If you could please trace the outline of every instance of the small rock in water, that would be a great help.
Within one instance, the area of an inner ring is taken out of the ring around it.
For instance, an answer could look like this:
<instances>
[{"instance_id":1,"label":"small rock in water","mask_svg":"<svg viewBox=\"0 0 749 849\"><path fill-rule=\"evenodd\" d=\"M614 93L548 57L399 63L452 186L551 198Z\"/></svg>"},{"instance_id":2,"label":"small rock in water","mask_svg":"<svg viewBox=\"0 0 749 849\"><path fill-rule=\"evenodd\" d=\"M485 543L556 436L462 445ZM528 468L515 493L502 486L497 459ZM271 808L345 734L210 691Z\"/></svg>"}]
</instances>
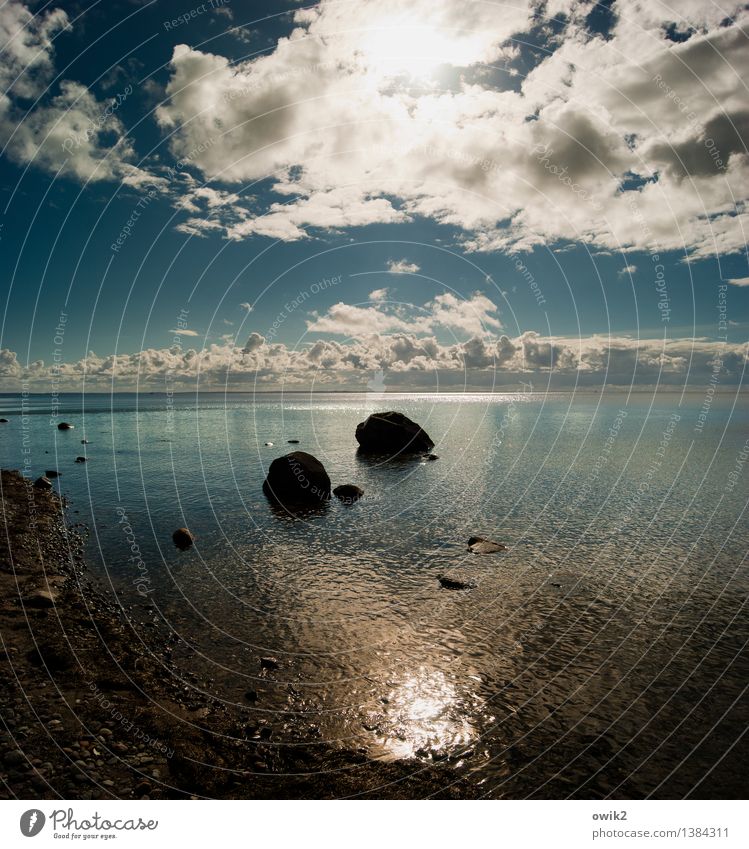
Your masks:
<instances>
[{"instance_id":1,"label":"small rock in water","mask_svg":"<svg viewBox=\"0 0 749 849\"><path fill-rule=\"evenodd\" d=\"M77 456L75 460L75 463L83 463L87 462L87 458L83 456Z\"/></svg>"},{"instance_id":2,"label":"small rock in water","mask_svg":"<svg viewBox=\"0 0 749 849\"><path fill-rule=\"evenodd\" d=\"M8 419L6 418L0 418L0 423L8 423Z\"/></svg>"},{"instance_id":3,"label":"small rock in water","mask_svg":"<svg viewBox=\"0 0 749 849\"><path fill-rule=\"evenodd\" d=\"M66 422L60 422L58 425L58 430L67 430L74 429L74 425L71 424Z\"/></svg>"},{"instance_id":4,"label":"small rock in water","mask_svg":"<svg viewBox=\"0 0 749 849\"><path fill-rule=\"evenodd\" d=\"M471 552L477 554L488 554L507 550L507 546L497 542L476 536L471 536L468 541L468 547Z\"/></svg>"},{"instance_id":5,"label":"small rock in water","mask_svg":"<svg viewBox=\"0 0 749 849\"><path fill-rule=\"evenodd\" d=\"M345 484L337 487L333 490L333 494L342 502L346 504L351 504L360 499L364 495L364 491L356 485L350 484Z\"/></svg>"},{"instance_id":6,"label":"small rock in water","mask_svg":"<svg viewBox=\"0 0 749 849\"><path fill-rule=\"evenodd\" d=\"M265 446L268 447L273 447L274 443L269 441L270 442L265 442Z\"/></svg>"},{"instance_id":7,"label":"small rock in water","mask_svg":"<svg viewBox=\"0 0 749 849\"><path fill-rule=\"evenodd\" d=\"M194 542L194 536L187 528L183 527L178 529L173 533L172 538L175 545L179 550L184 551L190 548Z\"/></svg>"},{"instance_id":8,"label":"small rock in water","mask_svg":"<svg viewBox=\"0 0 749 849\"><path fill-rule=\"evenodd\" d=\"M280 665L277 659L273 657L268 656L260 658L260 665L262 669L269 670L277 670Z\"/></svg>"},{"instance_id":9,"label":"small rock in water","mask_svg":"<svg viewBox=\"0 0 749 849\"><path fill-rule=\"evenodd\" d=\"M89 444L89 440L85 439L82 439L81 442L81 444Z\"/></svg>"},{"instance_id":10,"label":"small rock in water","mask_svg":"<svg viewBox=\"0 0 749 849\"><path fill-rule=\"evenodd\" d=\"M428 454L425 459L429 461L435 461L439 459L439 455L433 454Z\"/></svg>"},{"instance_id":11,"label":"small rock in water","mask_svg":"<svg viewBox=\"0 0 749 849\"><path fill-rule=\"evenodd\" d=\"M61 473L58 472L60 471L54 470L47 470L44 475L48 478L55 478L59 477Z\"/></svg>"},{"instance_id":12,"label":"small rock in water","mask_svg":"<svg viewBox=\"0 0 749 849\"><path fill-rule=\"evenodd\" d=\"M287 444L299 444L300 440L296 439L290 439L286 441L289 443Z\"/></svg>"},{"instance_id":13,"label":"small rock in water","mask_svg":"<svg viewBox=\"0 0 749 849\"><path fill-rule=\"evenodd\" d=\"M464 590L471 589L476 587L476 582L469 580L465 580L456 576L442 575L437 577L443 588L451 590Z\"/></svg>"},{"instance_id":14,"label":"small rock in water","mask_svg":"<svg viewBox=\"0 0 749 849\"><path fill-rule=\"evenodd\" d=\"M34 483L34 488L42 490L52 490L53 486L52 482L45 476L40 476Z\"/></svg>"}]
</instances>

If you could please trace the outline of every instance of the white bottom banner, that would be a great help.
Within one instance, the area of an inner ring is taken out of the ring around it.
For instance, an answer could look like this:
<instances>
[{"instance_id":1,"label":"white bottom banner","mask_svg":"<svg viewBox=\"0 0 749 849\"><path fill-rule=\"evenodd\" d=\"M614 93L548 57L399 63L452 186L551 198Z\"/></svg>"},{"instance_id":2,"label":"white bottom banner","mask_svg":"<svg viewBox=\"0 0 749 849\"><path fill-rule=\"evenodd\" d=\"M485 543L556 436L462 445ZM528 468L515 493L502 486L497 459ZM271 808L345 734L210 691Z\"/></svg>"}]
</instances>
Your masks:
<instances>
[{"instance_id":1,"label":"white bottom banner","mask_svg":"<svg viewBox=\"0 0 749 849\"><path fill-rule=\"evenodd\" d=\"M328 849L380 849L384 846L412 846L454 849L475 839L489 846L567 849L622 846L641 847L698 846L749 847L746 807L742 802L716 801L637 801L633 802L541 801L329 801L69 801L8 801L0 804L0 847L28 846L31 838L41 845L116 841L117 846L189 847L222 846L324 846Z\"/></svg>"}]
</instances>

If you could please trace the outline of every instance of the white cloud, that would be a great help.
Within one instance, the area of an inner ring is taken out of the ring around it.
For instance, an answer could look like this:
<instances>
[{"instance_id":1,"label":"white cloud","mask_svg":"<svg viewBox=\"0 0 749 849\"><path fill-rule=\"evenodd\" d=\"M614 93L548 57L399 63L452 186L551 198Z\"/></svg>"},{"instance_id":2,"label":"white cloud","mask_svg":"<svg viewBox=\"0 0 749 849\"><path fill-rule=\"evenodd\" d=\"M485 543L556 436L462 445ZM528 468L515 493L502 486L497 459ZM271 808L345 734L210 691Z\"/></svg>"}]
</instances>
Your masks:
<instances>
[{"instance_id":1,"label":"white cloud","mask_svg":"<svg viewBox=\"0 0 749 849\"><path fill-rule=\"evenodd\" d=\"M384 293L382 297L374 298L370 295L370 300L375 302L375 306L361 306L340 302L332 305L324 315L314 315L307 323L308 332L335 334L353 338L365 335L401 332L412 334L432 333L441 328L449 330L460 335L479 335L498 330L501 326L497 306L486 296L477 292L466 298L460 298L451 293L441 294L422 306L410 306L403 304L387 304L383 302L387 290L375 290L374 295Z\"/></svg>"},{"instance_id":2,"label":"white cloud","mask_svg":"<svg viewBox=\"0 0 749 849\"><path fill-rule=\"evenodd\" d=\"M416 263L410 262L405 259L398 260L389 260L387 264L387 270L389 273L400 274L414 274L420 271L420 267Z\"/></svg>"},{"instance_id":3,"label":"white cloud","mask_svg":"<svg viewBox=\"0 0 749 849\"><path fill-rule=\"evenodd\" d=\"M240 308L248 313L252 312L253 308L253 305L248 302L243 302L239 304Z\"/></svg>"},{"instance_id":4,"label":"white cloud","mask_svg":"<svg viewBox=\"0 0 749 849\"><path fill-rule=\"evenodd\" d=\"M729 279L725 282L738 287L745 287L749 286L749 277L745 277L743 278L735 278Z\"/></svg>"},{"instance_id":5,"label":"white cloud","mask_svg":"<svg viewBox=\"0 0 749 849\"><path fill-rule=\"evenodd\" d=\"M194 330L190 329L172 329L167 332L173 335L178 335L192 337L198 337L203 335L198 332Z\"/></svg>"},{"instance_id":6,"label":"white cloud","mask_svg":"<svg viewBox=\"0 0 749 849\"><path fill-rule=\"evenodd\" d=\"M101 101L81 83L65 79L60 80L58 93L49 99L47 87L54 75L54 53L53 38L62 30L70 28L66 13L58 9L34 15L22 4L12 0L0 8L0 140L8 157L23 165L30 163L51 173L59 173L80 181L112 180L135 186L161 181L134 164L135 153L122 123L116 113L121 101L114 97Z\"/></svg>"},{"instance_id":7,"label":"white cloud","mask_svg":"<svg viewBox=\"0 0 749 849\"><path fill-rule=\"evenodd\" d=\"M156 121L181 168L199 171L201 183L183 174L170 186L163 181L163 164L140 168L120 118L79 83L67 79L45 94L54 76L54 38L69 22L60 9L36 15L15 0L0 8L0 36L4 35L0 137L13 159L81 180L109 180L141 185L150 179L187 214L177 229L191 235L219 234L236 241L255 235L288 241L310 238L316 228L335 231L372 224L405 222L421 216L460 230L459 240L470 251L518 251L541 244L582 241L600 250L684 250L696 257L741 251L746 243L749 113L741 80L749 77L749 58L744 30L749 14L743 3L686 0L675 9L660 0L616 0L613 29L604 38L584 27L591 0L556 0L542 7L528 0L498 7L478 0L379 0L322 0L315 6L291 11L292 30L270 51L240 62L180 43L173 50L164 102L156 109ZM540 8L546 16L566 15L566 23L555 33L548 27L542 53L517 88L501 88L487 64L517 60L520 48L511 39L539 26ZM63 142L92 123L99 128L70 150ZM273 192L244 197L246 186L266 179ZM416 265L397 259L393 270L408 272ZM45 97L27 112L26 98ZM668 38L673 24L683 40Z\"/></svg>"},{"instance_id":8,"label":"white cloud","mask_svg":"<svg viewBox=\"0 0 749 849\"><path fill-rule=\"evenodd\" d=\"M741 250L749 222L737 187L749 184L749 160L742 142L746 107L737 80L749 74L749 56L740 24L748 18L736 2L719 9L692 1L674 13L663 3L618 2L616 24L608 41L584 30L582 23L591 3L558 3L546 9L570 14L570 23L516 91L490 87L483 65L512 49L507 39L527 27L536 11L535 4L518 3L498 14L492 4L440 2L323 2L294 13L296 28L267 55L233 65L224 57L179 45L172 59L167 102L158 109L158 121L172 136L173 153L180 158L222 129L221 137L191 161L209 179L241 184L270 176L279 199L226 224L224 233L235 240L255 233L285 240L306 238L311 228L337 229L422 216L462 229L465 246L473 250L513 250L561 240L583 241L603 249L687 249L697 256ZM432 75L434 58L463 70L451 88ZM672 21L696 31L682 44L668 40L665 27ZM736 24L719 26L731 13L737 16Z\"/></svg>"},{"instance_id":9,"label":"white cloud","mask_svg":"<svg viewBox=\"0 0 749 849\"><path fill-rule=\"evenodd\" d=\"M634 264L628 264L619 270L618 273L619 276L627 276L635 274L637 271L637 266Z\"/></svg>"},{"instance_id":10,"label":"white cloud","mask_svg":"<svg viewBox=\"0 0 749 849\"><path fill-rule=\"evenodd\" d=\"M369 300L378 302L386 300L388 298L390 290L387 288L380 288L373 291L369 293Z\"/></svg>"},{"instance_id":11,"label":"white cloud","mask_svg":"<svg viewBox=\"0 0 749 849\"><path fill-rule=\"evenodd\" d=\"M53 38L59 32L69 27L67 14L59 8L34 15L23 3L12 0L0 6L0 113L8 108L10 97L37 98L45 90L54 70L54 51Z\"/></svg>"},{"instance_id":12,"label":"white cloud","mask_svg":"<svg viewBox=\"0 0 749 849\"><path fill-rule=\"evenodd\" d=\"M428 384L486 386L516 384L521 380L531 380L537 387L550 383L559 386L614 384L624 386L653 383L707 385L716 362L720 363L717 388L735 387L746 367L749 354L747 344L730 344L704 339L636 339L628 336L544 337L529 331L512 338L506 335L473 337L463 342L440 343L432 336L417 336L401 332L388 335L374 333L346 344L325 339L297 348L269 342L259 333L253 331L243 349L227 340L198 349L176 347L102 357L92 353L79 361L55 366L56 388L79 389L84 375L87 388L114 383L117 389L135 386L195 385L199 381L203 386L291 384L345 386L364 384L374 371L388 371L388 385L419 386ZM18 387L23 379L39 390L49 386L53 369L40 361L22 367L14 351L0 350L0 374L4 391Z\"/></svg>"}]
</instances>

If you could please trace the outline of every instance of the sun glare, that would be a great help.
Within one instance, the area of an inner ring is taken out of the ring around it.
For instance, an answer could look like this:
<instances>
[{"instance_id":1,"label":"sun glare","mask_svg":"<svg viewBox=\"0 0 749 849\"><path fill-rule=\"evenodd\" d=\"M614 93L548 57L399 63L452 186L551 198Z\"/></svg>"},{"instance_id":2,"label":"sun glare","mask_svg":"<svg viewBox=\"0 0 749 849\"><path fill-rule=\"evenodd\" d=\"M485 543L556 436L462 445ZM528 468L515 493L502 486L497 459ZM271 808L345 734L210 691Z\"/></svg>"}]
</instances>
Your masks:
<instances>
[{"instance_id":1,"label":"sun glare","mask_svg":"<svg viewBox=\"0 0 749 849\"><path fill-rule=\"evenodd\" d=\"M429 78L442 65L462 66L477 61L472 40L451 30L443 30L419 24L416 20L385 19L377 26L367 31L362 40L361 53L369 71L380 77L407 75L416 78Z\"/></svg>"}]
</instances>

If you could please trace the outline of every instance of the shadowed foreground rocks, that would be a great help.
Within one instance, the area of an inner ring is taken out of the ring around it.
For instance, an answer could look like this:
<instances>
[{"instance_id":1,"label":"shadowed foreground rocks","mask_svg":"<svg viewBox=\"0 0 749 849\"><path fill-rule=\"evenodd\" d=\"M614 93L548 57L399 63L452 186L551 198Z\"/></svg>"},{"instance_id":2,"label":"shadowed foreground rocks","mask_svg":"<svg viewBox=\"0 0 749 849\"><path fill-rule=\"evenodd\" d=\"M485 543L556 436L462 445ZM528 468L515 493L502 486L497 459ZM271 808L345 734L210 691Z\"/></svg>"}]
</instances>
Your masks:
<instances>
[{"instance_id":1,"label":"shadowed foreground rocks","mask_svg":"<svg viewBox=\"0 0 749 849\"><path fill-rule=\"evenodd\" d=\"M5 651L0 656L0 797L25 799L184 798L335 798L353 795L386 798L459 797L478 792L441 763L375 762L358 752L330 748L316 740L308 746L277 744L266 713L253 704L231 705L207 695L208 686L189 671L175 669L168 657L177 638L167 621L154 619L150 633L107 592L101 590L87 577L83 559L84 528L66 525L64 503L54 491L36 489L16 472L2 471L0 482L2 532L0 536L0 626Z\"/></svg>"}]
</instances>

